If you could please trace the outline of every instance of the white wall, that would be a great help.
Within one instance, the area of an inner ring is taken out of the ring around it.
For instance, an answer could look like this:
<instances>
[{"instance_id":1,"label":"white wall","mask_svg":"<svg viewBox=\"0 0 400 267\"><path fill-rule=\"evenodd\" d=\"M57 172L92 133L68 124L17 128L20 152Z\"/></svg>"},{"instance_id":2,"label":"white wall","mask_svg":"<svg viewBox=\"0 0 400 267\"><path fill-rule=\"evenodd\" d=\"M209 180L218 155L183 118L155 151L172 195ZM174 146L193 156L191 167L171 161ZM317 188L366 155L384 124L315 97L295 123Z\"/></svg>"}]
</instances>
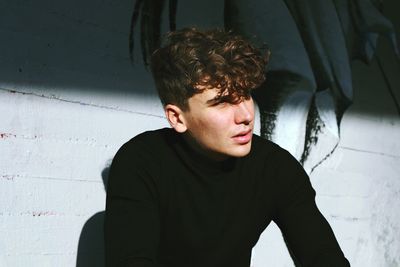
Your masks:
<instances>
[{"instance_id":1,"label":"white wall","mask_svg":"<svg viewBox=\"0 0 400 267\"><path fill-rule=\"evenodd\" d=\"M121 144L142 131L167 126L147 72L139 66L130 66L127 50L127 29L120 26L129 24L132 1L103 1L94 8L90 4L41 2L14 1L9 3L1 2L0 25L0 266L76 266L79 240L85 224L91 226L93 218L104 212L105 196L102 173ZM388 92L376 59L370 66L357 62L353 65L354 76L355 102L344 116L341 129L341 139L338 150L311 174L311 180L317 192L318 206L331 224L342 248L353 267L400 266L400 223L400 117ZM253 267L270 266L293 266L277 229L272 224L263 235L254 251L252 263ZM382 41L378 55L399 101L400 97L400 67L387 43ZM81 249L84 259L101 258L101 246ZM85 245L90 245L90 238L101 239L101 229L97 224L85 240Z\"/></svg>"}]
</instances>

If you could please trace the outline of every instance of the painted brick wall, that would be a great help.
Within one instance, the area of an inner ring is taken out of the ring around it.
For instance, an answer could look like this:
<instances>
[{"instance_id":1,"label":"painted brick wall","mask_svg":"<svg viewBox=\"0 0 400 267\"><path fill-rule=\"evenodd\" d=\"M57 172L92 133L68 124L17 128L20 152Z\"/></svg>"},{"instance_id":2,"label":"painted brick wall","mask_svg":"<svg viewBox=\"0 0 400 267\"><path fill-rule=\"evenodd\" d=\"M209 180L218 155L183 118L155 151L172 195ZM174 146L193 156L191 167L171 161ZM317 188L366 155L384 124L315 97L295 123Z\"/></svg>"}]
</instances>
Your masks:
<instances>
[{"instance_id":1,"label":"painted brick wall","mask_svg":"<svg viewBox=\"0 0 400 267\"><path fill-rule=\"evenodd\" d=\"M105 201L105 189L103 181L110 161L117 150L123 143L142 131L167 126L148 73L140 64L131 66L127 50L129 23L133 1L72 2L52 1L21 1L0 1L0 225L0 266L102 266L101 222ZM342 120L341 141L336 152L311 174L311 180L317 192L318 206L331 224L342 248L353 266L400 266L400 214L397 210L400 204L400 117L379 66L384 69L398 102L400 98L400 66L387 42L381 41L379 49L379 61L374 60L369 67L359 62L354 63L355 102ZM262 236L253 254L252 265L256 267L267 266L293 266L277 228L272 224ZM207 12L210 2L196 5L197 13ZM221 24L217 19L207 22L211 25ZM182 10L194 8L183 3ZM216 6L213 12L218 12L222 7ZM184 16L177 19L184 21Z\"/></svg>"}]
</instances>

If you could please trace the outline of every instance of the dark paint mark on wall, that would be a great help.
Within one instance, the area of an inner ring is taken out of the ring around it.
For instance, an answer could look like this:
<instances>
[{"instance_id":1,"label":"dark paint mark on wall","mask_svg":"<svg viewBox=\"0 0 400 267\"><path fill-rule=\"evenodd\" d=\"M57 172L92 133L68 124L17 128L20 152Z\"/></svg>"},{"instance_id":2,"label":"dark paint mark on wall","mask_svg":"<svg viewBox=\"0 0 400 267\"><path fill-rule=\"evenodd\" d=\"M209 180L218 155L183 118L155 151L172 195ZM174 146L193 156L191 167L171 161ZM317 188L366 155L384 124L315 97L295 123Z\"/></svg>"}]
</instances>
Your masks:
<instances>
[{"instance_id":1,"label":"dark paint mark on wall","mask_svg":"<svg viewBox=\"0 0 400 267\"><path fill-rule=\"evenodd\" d=\"M32 216L36 217L45 216L52 216L57 215L57 213L53 211L33 211L31 212Z\"/></svg>"},{"instance_id":2,"label":"dark paint mark on wall","mask_svg":"<svg viewBox=\"0 0 400 267\"><path fill-rule=\"evenodd\" d=\"M18 215L27 215L35 217L41 217L50 216L63 215L54 211L25 211L27 212L22 212Z\"/></svg>"},{"instance_id":3,"label":"dark paint mark on wall","mask_svg":"<svg viewBox=\"0 0 400 267\"><path fill-rule=\"evenodd\" d=\"M290 75L282 82L287 84L280 88L266 86L268 90L262 90L254 95L260 108L261 134L264 138L270 139L276 128L277 121L278 112L292 95L298 90L309 90L310 94L304 94L304 103L313 103L304 109L309 111L304 122L306 129L304 147L300 160L302 164L306 163L312 153L317 153L315 147L322 146L319 136L326 125L337 125L336 142L322 155L316 155L321 159L311 163L313 169L332 154L340 140L340 122L347 108L352 104L353 96L351 61L358 59L368 64L374 58L379 35L389 37L398 56L397 44L393 25L381 12L384 3L373 1L324 1L312 3L297 0L265 1L225 0L222 14L225 28L248 37L255 36L263 42L271 44L272 56L267 78L278 80L283 77L281 73L292 73L302 81L308 81L308 87L293 87ZM140 20L140 36L142 56L145 65L147 65L149 56L160 45L162 16L167 0L157 0L149 1L137 0L132 15L129 47L132 61L133 55L134 32ZM175 30L178 1L169 1L169 22L170 30ZM286 43L285 29L297 36ZM329 109L330 116L320 116ZM396 108L400 110L399 105L395 100ZM334 105L325 105L331 101ZM282 59L287 60L282 64Z\"/></svg>"},{"instance_id":4,"label":"dark paint mark on wall","mask_svg":"<svg viewBox=\"0 0 400 267\"><path fill-rule=\"evenodd\" d=\"M18 176L16 175L1 175L0 178L5 180L14 181L14 179Z\"/></svg>"},{"instance_id":5,"label":"dark paint mark on wall","mask_svg":"<svg viewBox=\"0 0 400 267\"><path fill-rule=\"evenodd\" d=\"M15 134L7 133L0 133L0 138L4 138L15 137L17 136Z\"/></svg>"}]
</instances>

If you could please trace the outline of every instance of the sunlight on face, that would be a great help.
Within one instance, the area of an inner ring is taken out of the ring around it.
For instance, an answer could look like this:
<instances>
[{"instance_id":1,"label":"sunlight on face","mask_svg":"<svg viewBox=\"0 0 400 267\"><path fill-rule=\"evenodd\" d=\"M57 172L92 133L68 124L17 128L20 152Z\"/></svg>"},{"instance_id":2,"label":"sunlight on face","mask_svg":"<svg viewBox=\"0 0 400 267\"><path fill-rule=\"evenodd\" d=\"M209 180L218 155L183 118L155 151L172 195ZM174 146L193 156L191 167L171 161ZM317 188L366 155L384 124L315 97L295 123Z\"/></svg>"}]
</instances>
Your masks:
<instances>
[{"instance_id":1,"label":"sunlight on face","mask_svg":"<svg viewBox=\"0 0 400 267\"><path fill-rule=\"evenodd\" d=\"M202 92L191 97L188 101L189 109L183 113L187 129L185 134L192 143L202 152L211 158L217 160L222 160L228 157L242 157L248 154L251 148L252 135L254 122L254 106L252 98L244 99L240 102L236 104L232 104L224 102L215 105L209 104L218 94L218 89L207 89Z\"/></svg>"}]
</instances>

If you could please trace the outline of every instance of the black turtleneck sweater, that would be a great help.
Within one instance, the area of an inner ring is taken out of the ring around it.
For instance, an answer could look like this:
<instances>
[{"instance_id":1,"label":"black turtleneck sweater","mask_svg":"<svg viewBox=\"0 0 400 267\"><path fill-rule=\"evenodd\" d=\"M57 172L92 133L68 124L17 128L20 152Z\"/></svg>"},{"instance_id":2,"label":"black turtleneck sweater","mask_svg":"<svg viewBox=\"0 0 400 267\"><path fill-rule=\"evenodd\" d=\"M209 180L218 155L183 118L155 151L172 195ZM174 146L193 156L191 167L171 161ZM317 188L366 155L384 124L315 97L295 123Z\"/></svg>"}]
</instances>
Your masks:
<instances>
[{"instance_id":1,"label":"black turtleneck sweater","mask_svg":"<svg viewBox=\"0 0 400 267\"><path fill-rule=\"evenodd\" d=\"M111 166L107 195L105 225L106 264L110 267L129 266L144 267L249 267L252 248L256 243L260 235L272 220L279 226L292 253L301 266L349 266L339 246L329 225L317 208L315 202L315 193L307 175L297 161L289 153L273 143L254 135L250 154L241 158L231 158L222 162L214 162L196 153L186 144L181 135L170 129L165 128L140 134L122 146L116 155Z\"/></svg>"}]
</instances>

